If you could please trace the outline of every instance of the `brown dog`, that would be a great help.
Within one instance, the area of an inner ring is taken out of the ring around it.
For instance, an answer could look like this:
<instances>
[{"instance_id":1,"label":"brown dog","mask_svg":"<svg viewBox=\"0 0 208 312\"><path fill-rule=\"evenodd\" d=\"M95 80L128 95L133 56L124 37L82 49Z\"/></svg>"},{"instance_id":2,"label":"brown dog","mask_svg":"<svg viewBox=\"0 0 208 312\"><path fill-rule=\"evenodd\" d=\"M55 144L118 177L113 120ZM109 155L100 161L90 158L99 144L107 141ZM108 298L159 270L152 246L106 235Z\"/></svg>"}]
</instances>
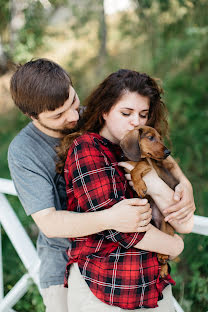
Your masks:
<instances>
[{"instance_id":1,"label":"brown dog","mask_svg":"<svg viewBox=\"0 0 208 312\"><path fill-rule=\"evenodd\" d=\"M172 163L166 159L170 155L170 151L166 148L162 142L159 134L154 128L146 126L140 126L129 132L120 143L120 145L125 155L135 167L131 172L132 181L134 185L135 190L140 198L146 197L147 188L145 183L142 177L146 174L152 169L151 164L154 168L159 176L170 186L173 190L178 183L178 182L169 171L172 167ZM164 218L156 205L150 197L150 202L152 210L153 216L153 220L156 226L162 231L170 235L174 235L174 230L172 226L164 221ZM158 254L158 260L161 264L161 276L164 277L168 274L168 264L167 266L168 256L166 255Z\"/></svg>"}]
</instances>

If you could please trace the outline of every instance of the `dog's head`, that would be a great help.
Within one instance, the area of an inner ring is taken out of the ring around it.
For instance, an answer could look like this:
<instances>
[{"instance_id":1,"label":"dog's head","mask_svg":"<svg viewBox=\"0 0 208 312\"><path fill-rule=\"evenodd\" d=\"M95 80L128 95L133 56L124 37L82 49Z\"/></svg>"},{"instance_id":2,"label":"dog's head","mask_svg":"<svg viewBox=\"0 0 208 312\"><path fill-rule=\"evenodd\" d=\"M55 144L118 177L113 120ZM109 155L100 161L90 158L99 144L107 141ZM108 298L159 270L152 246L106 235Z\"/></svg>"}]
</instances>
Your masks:
<instances>
[{"instance_id":1,"label":"dog's head","mask_svg":"<svg viewBox=\"0 0 208 312\"><path fill-rule=\"evenodd\" d=\"M170 151L165 147L158 132L154 128L147 126L138 126L133 130L129 131L120 142L120 145L126 157L130 160L134 161L138 161L142 158L150 158L161 161L170 155Z\"/></svg>"}]
</instances>

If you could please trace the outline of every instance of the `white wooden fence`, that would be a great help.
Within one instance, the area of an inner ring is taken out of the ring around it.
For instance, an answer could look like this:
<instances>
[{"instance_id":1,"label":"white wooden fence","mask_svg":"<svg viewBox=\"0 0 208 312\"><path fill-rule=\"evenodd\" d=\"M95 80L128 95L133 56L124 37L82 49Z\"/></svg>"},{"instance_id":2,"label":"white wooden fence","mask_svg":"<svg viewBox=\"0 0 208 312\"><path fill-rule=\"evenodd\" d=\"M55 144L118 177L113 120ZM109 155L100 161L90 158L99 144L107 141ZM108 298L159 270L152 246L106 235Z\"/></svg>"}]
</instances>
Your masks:
<instances>
[{"instance_id":1,"label":"white wooden fence","mask_svg":"<svg viewBox=\"0 0 208 312\"><path fill-rule=\"evenodd\" d=\"M26 232L18 219L6 197L4 194L17 195L12 181L10 180L0 178L0 312L8 312L14 311L12 308L20 299L27 291L32 281L36 284L39 289L38 271L40 263L36 250L34 246ZM3 272L2 260L1 231L1 225L2 225L10 240L12 244L16 250L27 271L11 290L4 297ZM208 218L199 216L194 216L194 227L192 232L194 233L208 236ZM173 298L176 311L179 312L184 312L176 300Z\"/></svg>"}]
</instances>

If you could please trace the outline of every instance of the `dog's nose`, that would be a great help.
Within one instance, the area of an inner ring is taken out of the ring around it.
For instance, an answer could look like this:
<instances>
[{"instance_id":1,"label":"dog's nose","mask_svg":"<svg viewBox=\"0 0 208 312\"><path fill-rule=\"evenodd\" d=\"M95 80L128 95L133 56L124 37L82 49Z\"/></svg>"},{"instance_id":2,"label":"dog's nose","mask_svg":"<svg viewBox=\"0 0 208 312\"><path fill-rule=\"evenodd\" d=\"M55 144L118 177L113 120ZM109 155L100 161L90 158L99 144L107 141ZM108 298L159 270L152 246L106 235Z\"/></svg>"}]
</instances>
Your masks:
<instances>
[{"instance_id":1,"label":"dog's nose","mask_svg":"<svg viewBox=\"0 0 208 312\"><path fill-rule=\"evenodd\" d=\"M167 149L165 149L164 152L165 157L168 157L171 153L171 151Z\"/></svg>"}]
</instances>

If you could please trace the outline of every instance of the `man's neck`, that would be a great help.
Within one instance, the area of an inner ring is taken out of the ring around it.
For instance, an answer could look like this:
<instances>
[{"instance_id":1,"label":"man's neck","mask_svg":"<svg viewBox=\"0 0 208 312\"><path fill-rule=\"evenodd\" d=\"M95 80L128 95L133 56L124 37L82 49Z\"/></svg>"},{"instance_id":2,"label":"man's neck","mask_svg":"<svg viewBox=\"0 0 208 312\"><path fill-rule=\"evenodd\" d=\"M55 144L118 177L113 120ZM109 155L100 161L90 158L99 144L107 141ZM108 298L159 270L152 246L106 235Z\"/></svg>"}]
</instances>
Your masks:
<instances>
[{"instance_id":1,"label":"man's neck","mask_svg":"<svg viewBox=\"0 0 208 312\"><path fill-rule=\"evenodd\" d=\"M54 131L46 128L39 123L38 120L33 120L32 122L34 126L40 130L42 132L47 135L51 137L58 138L59 138L63 137L63 134L57 131Z\"/></svg>"}]
</instances>

